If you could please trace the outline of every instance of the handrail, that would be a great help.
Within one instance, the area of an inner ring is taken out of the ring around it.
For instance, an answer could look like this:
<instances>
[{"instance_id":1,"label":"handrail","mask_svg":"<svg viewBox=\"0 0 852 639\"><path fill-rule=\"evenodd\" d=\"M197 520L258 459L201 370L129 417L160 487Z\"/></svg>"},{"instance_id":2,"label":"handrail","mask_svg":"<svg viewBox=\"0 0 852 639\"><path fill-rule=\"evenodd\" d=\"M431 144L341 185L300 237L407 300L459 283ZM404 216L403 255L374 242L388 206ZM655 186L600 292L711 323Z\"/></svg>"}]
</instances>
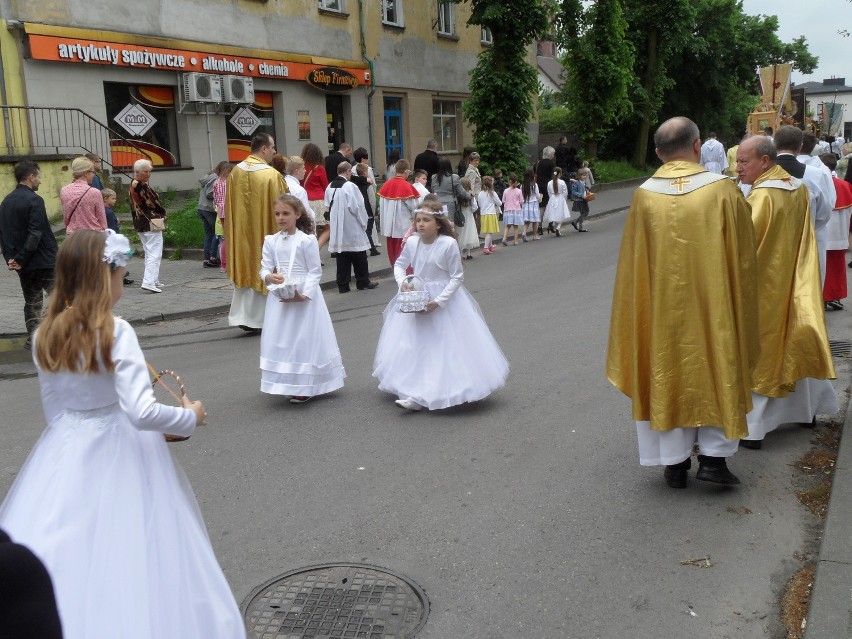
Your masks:
<instances>
[{"instance_id":1,"label":"handrail","mask_svg":"<svg viewBox=\"0 0 852 639\"><path fill-rule=\"evenodd\" d=\"M4 144L9 156L19 156L49 154L76 154L81 150L85 153L96 153L104 165L108 165L114 173L120 173L129 179L133 178L124 170L132 167L132 160L142 158L151 159L150 154L135 143L97 120L80 108L0 105L4 124L0 131L0 149ZM124 149L117 151L113 148L116 141ZM114 164L116 158L128 163Z\"/></svg>"}]
</instances>

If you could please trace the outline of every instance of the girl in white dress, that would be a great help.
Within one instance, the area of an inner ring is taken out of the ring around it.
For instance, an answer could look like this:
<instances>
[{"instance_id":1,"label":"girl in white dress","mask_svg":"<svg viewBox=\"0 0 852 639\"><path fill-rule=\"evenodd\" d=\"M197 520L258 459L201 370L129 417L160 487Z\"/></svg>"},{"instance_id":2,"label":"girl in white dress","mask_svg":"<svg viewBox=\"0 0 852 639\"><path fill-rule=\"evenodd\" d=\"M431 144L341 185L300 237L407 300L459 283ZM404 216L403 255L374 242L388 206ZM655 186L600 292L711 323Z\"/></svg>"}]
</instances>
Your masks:
<instances>
[{"instance_id":1,"label":"girl in white dress","mask_svg":"<svg viewBox=\"0 0 852 639\"><path fill-rule=\"evenodd\" d=\"M262 253L260 276L271 291L267 298L260 350L261 392L289 396L292 404L304 403L317 395L331 392L342 387L345 374L332 322L320 288L321 266L318 244L312 233L311 218L299 199L285 193L276 199L273 212L280 232L265 237Z\"/></svg>"},{"instance_id":2,"label":"girl in white dress","mask_svg":"<svg viewBox=\"0 0 852 639\"><path fill-rule=\"evenodd\" d=\"M526 241L529 227L532 226L532 241L540 240L538 233L538 228L541 218L541 214L539 206L540 194L532 169L527 169L524 174L522 189L522 194L524 199L522 211L523 221L523 237Z\"/></svg>"},{"instance_id":3,"label":"girl in white dress","mask_svg":"<svg viewBox=\"0 0 852 639\"><path fill-rule=\"evenodd\" d=\"M0 524L15 540L29 547L45 563L53 581L65 639L245 639L245 626L232 593L214 555L191 488L168 451L164 433L187 436L207 419L202 403L184 398L182 408L156 403L148 370L135 333L128 323L110 313L123 291L122 279L130 250L128 240L119 234L82 230L68 236L57 254L55 287L33 346L47 425L0 509Z\"/></svg>"},{"instance_id":4,"label":"girl in white dress","mask_svg":"<svg viewBox=\"0 0 852 639\"><path fill-rule=\"evenodd\" d=\"M463 286L463 272L460 253L449 220L440 213L420 209L414 213L418 234L410 238L394 266L394 275L402 290L407 290L406 269L412 265L415 277L420 278L430 297L425 313L398 313L397 297L390 301L384 312L384 323L377 347L373 374L379 381L379 389L399 396L396 404L408 410L439 409L482 399L505 384L509 368L506 359L483 319L479 306Z\"/></svg>"},{"instance_id":5,"label":"girl in white dress","mask_svg":"<svg viewBox=\"0 0 852 639\"><path fill-rule=\"evenodd\" d=\"M567 199L568 195L568 188L565 182L561 179L562 169L556 166L553 173L553 179L548 183L547 188L549 199L544 213L543 224L548 223L552 223L557 237L561 237L561 225L570 219L571 214Z\"/></svg>"},{"instance_id":6,"label":"girl in white dress","mask_svg":"<svg viewBox=\"0 0 852 639\"><path fill-rule=\"evenodd\" d=\"M470 194L470 199L466 202L460 202L465 220L464 226L457 230L458 234L458 243L459 247L462 252L463 259L468 260L474 259L470 251L479 248L480 242L475 220L474 213L478 208L477 200L473 195L471 182L469 178L464 177L459 180L460 185Z\"/></svg>"}]
</instances>

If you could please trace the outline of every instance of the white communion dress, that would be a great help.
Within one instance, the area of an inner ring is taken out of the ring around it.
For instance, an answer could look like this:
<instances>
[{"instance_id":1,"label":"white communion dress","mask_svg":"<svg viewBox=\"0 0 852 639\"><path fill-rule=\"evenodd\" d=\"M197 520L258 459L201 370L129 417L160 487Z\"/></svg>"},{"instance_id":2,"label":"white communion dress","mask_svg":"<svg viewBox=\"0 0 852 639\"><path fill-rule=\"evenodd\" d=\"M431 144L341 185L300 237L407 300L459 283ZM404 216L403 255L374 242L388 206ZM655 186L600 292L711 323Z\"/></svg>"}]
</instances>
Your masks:
<instances>
[{"instance_id":1,"label":"white communion dress","mask_svg":"<svg viewBox=\"0 0 852 639\"><path fill-rule=\"evenodd\" d=\"M285 281L297 282L296 289L310 300L303 302L284 302L272 292L267 297L260 351L261 391L270 394L297 396L315 396L337 390L343 386L345 373L333 326L320 286L322 272L317 239L298 230L294 235L281 232L265 237L262 254L260 275L262 279L274 270L285 275Z\"/></svg>"},{"instance_id":2,"label":"white communion dress","mask_svg":"<svg viewBox=\"0 0 852 639\"><path fill-rule=\"evenodd\" d=\"M432 244L423 244L419 236L413 235L408 240L394 267L394 274L398 284L405 278L407 266L411 265L415 276L421 278L439 308L429 313L398 313L396 297L389 303L384 312L384 322L376 352L373 375L379 380L379 389L413 401L429 409L440 409L482 399L505 384L509 370L508 363L487 325L477 303L463 286L463 270L458 245L451 237L440 234Z\"/></svg>"},{"instance_id":3,"label":"white communion dress","mask_svg":"<svg viewBox=\"0 0 852 639\"><path fill-rule=\"evenodd\" d=\"M232 593L214 555L199 509L185 475L172 459L162 433L189 435L194 431L196 418L191 409L161 405L154 398L146 363L132 327L117 317L112 355L116 370L110 373L38 372L47 425L0 508L0 524L16 541L29 547L44 563L52 578L65 639L245 639L245 626Z\"/></svg>"},{"instance_id":4,"label":"white communion dress","mask_svg":"<svg viewBox=\"0 0 852 639\"><path fill-rule=\"evenodd\" d=\"M563 180L559 179L557 181L558 192L555 193L553 187L553 180L548 180L547 191L549 196L548 203L545 209L542 221L543 224L555 223L560 224L567 222L571 216L571 209L567 202L568 188L566 184Z\"/></svg>"}]
</instances>

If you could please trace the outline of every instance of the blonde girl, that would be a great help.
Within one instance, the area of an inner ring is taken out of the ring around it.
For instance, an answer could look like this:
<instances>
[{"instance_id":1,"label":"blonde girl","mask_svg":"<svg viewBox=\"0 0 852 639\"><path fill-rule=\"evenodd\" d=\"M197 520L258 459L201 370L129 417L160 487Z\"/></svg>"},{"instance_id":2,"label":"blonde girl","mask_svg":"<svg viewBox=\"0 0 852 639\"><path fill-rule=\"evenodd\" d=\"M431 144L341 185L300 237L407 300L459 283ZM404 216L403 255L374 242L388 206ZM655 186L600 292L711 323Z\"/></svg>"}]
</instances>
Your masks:
<instances>
[{"instance_id":1,"label":"blonde girl","mask_svg":"<svg viewBox=\"0 0 852 639\"><path fill-rule=\"evenodd\" d=\"M482 179L482 189L477 196L477 202L480 213L480 230L485 236L485 245L482 254L489 255L494 252L495 248L492 243L492 233L499 233L498 211L501 205L501 201L494 191L493 180L492 176L487 176Z\"/></svg>"},{"instance_id":2,"label":"blonde girl","mask_svg":"<svg viewBox=\"0 0 852 639\"><path fill-rule=\"evenodd\" d=\"M47 425L0 509L0 525L17 541L28 546L44 562L53 580L64 638L121 637L125 639L156 639L179 636L183 639L245 639L241 613L215 557L188 481L171 457L163 434L189 435L207 420L203 405L184 396L181 407L158 404L153 394L148 367L132 326L110 312L123 293L122 279L131 248L126 238L113 232L82 230L68 236L57 253L56 282L44 320L35 335L34 355Z\"/></svg>"}]
</instances>

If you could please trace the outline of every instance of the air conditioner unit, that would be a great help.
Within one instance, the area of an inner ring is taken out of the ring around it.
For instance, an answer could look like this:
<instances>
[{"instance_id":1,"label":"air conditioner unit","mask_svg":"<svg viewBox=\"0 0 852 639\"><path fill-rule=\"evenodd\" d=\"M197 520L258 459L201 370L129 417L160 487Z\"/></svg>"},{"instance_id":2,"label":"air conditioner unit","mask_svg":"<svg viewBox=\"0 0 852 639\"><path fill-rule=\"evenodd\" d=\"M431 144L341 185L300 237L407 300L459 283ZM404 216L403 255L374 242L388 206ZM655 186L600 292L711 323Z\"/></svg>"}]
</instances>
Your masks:
<instances>
[{"instance_id":1,"label":"air conditioner unit","mask_svg":"<svg viewBox=\"0 0 852 639\"><path fill-rule=\"evenodd\" d=\"M224 101L230 103L235 103L250 104L254 102L254 96L253 79L249 77L237 76L222 76L222 81L224 93Z\"/></svg>"},{"instance_id":2,"label":"air conditioner unit","mask_svg":"<svg viewBox=\"0 0 852 639\"><path fill-rule=\"evenodd\" d=\"M197 73L187 73L183 75L183 88L184 102L222 102L222 91L221 78L217 75Z\"/></svg>"}]
</instances>

